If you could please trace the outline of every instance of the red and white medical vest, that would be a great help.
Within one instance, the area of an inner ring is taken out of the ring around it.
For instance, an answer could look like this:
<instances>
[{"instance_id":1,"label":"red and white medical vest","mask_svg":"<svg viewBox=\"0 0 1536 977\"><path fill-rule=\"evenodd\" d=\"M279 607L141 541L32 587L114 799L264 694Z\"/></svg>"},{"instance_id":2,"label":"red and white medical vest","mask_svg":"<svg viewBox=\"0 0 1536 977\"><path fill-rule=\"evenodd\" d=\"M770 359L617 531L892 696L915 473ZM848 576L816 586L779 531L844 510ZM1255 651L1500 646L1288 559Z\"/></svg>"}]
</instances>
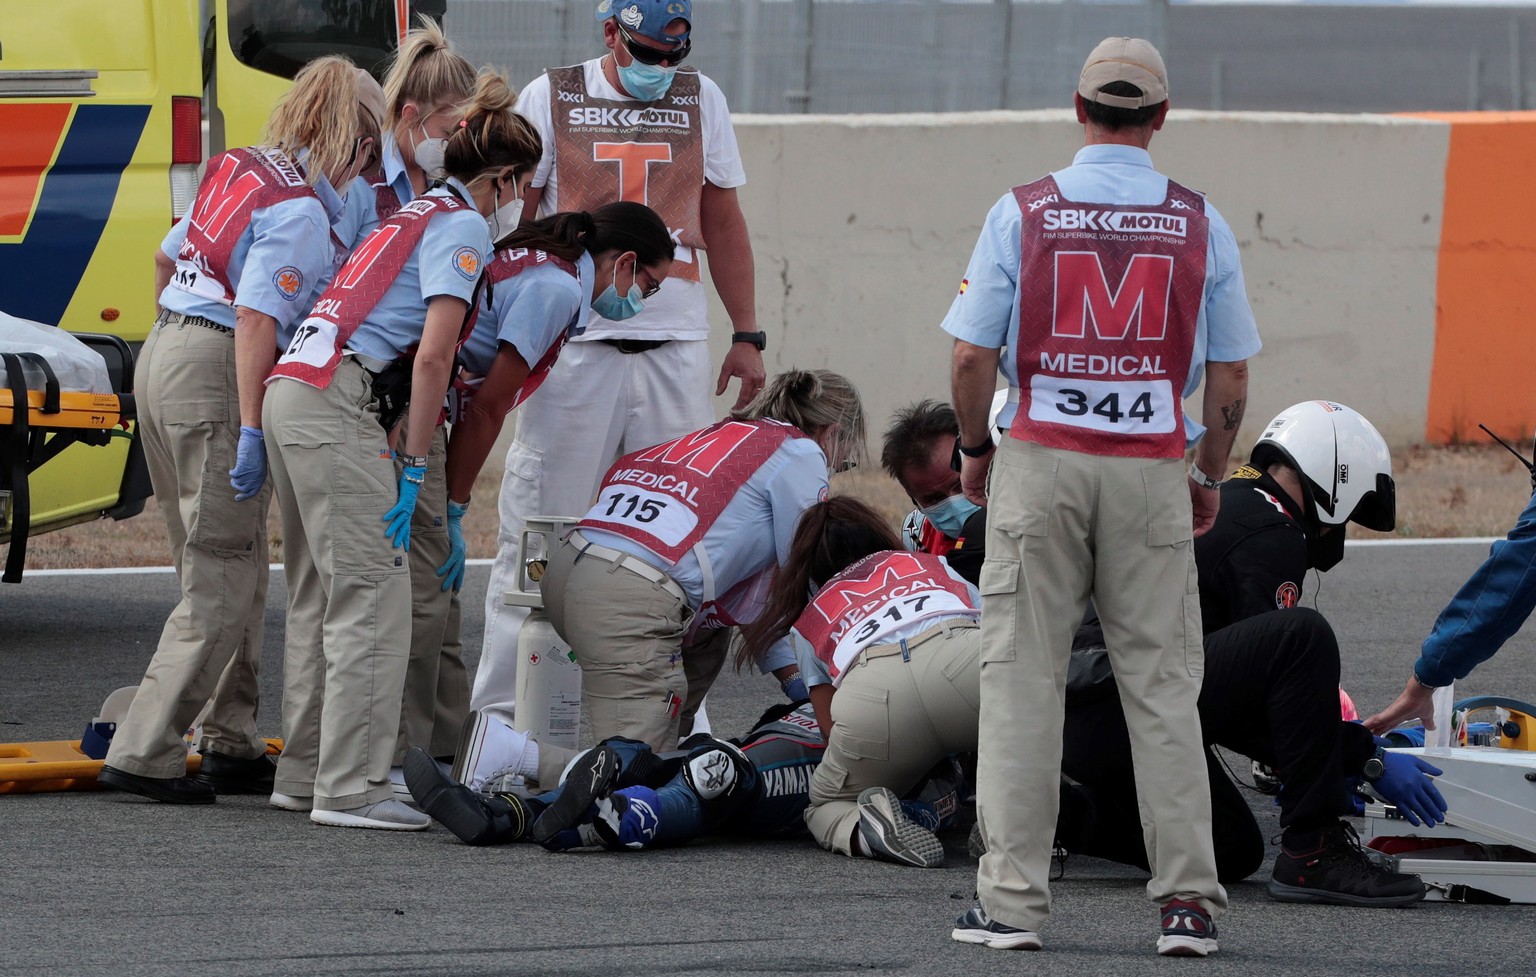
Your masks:
<instances>
[{"instance_id":1,"label":"red and white medical vest","mask_svg":"<svg viewBox=\"0 0 1536 977\"><path fill-rule=\"evenodd\" d=\"M486 270L490 288L538 265L547 264L560 269L579 281L578 268L574 263L540 250L519 248L498 250ZM536 363L531 364L528 375L519 389L512 404L514 409L535 392L548 376L568 338L569 330L564 330Z\"/></svg>"},{"instance_id":2,"label":"red and white medical vest","mask_svg":"<svg viewBox=\"0 0 1536 977\"><path fill-rule=\"evenodd\" d=\"M1009 434L1019 439L1090 454L1149 458L1182 457L1185 448L1182 390L1188 375L1206 276L1208 221L1203 197L1169 180L1166 201L1151 207L1064 200L1053 176L1012 190L1022 213L1019 324L1016 358L1021 401Z\"/></svg>"},{"instance_id":3,"label":"red and white medical vest","mask_svg":"<svg viewBox=\"0 0 1536 977\"><path fill-rule=\"evenodd\" d=\"M979 618L967 584L953 576L942 558L926 553L888 551L870 555L832 578L820 590L794 624L794 630L810 644L817 658L826 664L834 686L840 685L843 675L864 649L888 642L889 635L923 621L948 617Z\"/></svg>"},{"instance_id":4,"label":"red and white medical vest","mask_svg":"<svg viewBox=\"0 0 1536 977\"><path fill-rule=\"evenodd\" d=\"M590 211L616 200L644 203L659 214L678 243L697 251L705 249L699 214L704 180L704 150L699 75L694 69L679 69L664 97L655 103L601 98L586 90L584 65L549 69L555 160L559 176L558 203L562 211ZM700 280L699 262L679 253L669 276L696 282Z\"/></svg>"},{"instance_id":5,"label":"red and white medical vest","mask_svg":"<svg viewBox=\"0 0 1536 977\"><path fill-rule=\"evenodd\" d=\"M268 382L283 376L323 389L330 385L347 342L390 288L417 247L433 217L468 207L453 195L431 195L417 198L382 223L350 256L295 333L287 351L282 354ZM472 328L476 306L473 302L460 339Z\"/></svg>"},{"instance_id":6,"label":"red and white medical vest","mask_svg":"<svg viewBox=\"0 0 1536 977\"><path fill-rule=\"evenodd\" d=\"M231 306L235 298L235 283L230 281L229 264L234 247L249 226L255 211L287 200L316 195L299 166L283 152L275 149L235 148L211 159L189 215L186 236L176 258L176 267L169 284L182 291ZM294 291L303 285L295 275Z\"/></svg>"},{"instance_id":7,"label":"red and white medical vest","mask_svg":"<svg viewBox=\"0 0 1536 977\"><path fill-rule=\"evenodd\" d=\"M766 419L749 421L727 420L683 437L624 456L605 475L596 503L578 525L614 533L632 540L673 564L700 542L730 502L786 439L807 436L791 425Z\"/></svg>"}]
</instances>

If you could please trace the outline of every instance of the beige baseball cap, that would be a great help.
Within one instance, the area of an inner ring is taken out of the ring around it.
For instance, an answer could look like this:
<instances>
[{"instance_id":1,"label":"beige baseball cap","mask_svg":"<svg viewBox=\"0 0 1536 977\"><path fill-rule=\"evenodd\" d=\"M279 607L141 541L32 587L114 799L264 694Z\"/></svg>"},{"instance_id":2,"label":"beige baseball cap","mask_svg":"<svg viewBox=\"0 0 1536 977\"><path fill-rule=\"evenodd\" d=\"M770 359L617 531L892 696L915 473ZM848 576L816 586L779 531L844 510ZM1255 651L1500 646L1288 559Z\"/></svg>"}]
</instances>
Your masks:
<instances>
[{"instance_id":1,"label":"beige baseball cap","mask_svg":"<svg viewBox=\"0 0 1536 977\"><path fill-rule=\"evenodd\" d=\"M383 89L370 73L361 68L355 68L359 102L364 111L370 115L382 132L386 115L386 99Z\"/></svg>"},{"instance_id":2,"label":"beige baseball cap","mask_svg":"<svg viewBox=\"0 0 1536 977\"><path fill-rule=\"evenodd\" d=\"M1149 41L1140 38L1111 37L1103 40L1089 54L1080 76L1078 92L1086 100L1109 106L1132 109L1159 104L1168 98L1167 72L1161 55ZM1116 81L1130 83L1143 91L1141 96L1120 96L1100 92L1104 86Z\"/></svg>"}]
</instances>

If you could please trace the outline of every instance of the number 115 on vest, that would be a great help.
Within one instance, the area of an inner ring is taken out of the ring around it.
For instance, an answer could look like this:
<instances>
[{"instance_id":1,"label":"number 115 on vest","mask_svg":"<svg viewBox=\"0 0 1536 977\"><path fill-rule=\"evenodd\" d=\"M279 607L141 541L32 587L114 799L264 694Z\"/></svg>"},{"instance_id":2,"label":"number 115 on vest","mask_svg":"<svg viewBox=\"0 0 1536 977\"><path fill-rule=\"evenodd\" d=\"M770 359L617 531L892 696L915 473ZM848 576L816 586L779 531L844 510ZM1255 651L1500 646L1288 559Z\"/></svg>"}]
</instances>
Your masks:
<instances>
[{"instance_id":1,"label":"number 115 on vest","mask_svg":"<svg viewBox=\"0 0 1536 977\"><path fill-rule=\"evenodd\" d=\"M596 525L617 523L658 539L666 546L678 546L688 537L698 522L698 516L686 503L676 497L642 488L627 486L609 486L587 518Z\"/></svg>"}]
</instances>

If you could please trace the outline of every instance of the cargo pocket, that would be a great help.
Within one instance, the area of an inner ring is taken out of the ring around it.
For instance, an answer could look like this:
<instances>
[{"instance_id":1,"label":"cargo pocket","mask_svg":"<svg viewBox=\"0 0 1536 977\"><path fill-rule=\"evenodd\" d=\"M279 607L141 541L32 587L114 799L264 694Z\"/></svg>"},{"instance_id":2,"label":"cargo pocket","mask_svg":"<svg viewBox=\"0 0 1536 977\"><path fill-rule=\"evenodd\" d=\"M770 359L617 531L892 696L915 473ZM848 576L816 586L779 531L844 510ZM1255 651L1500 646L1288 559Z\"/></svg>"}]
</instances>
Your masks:
<instances>
[{"instance_id":1,"label":"cargo pocket","mask_svg":"<svg viewBox=\"0 0 1536 977\"><path fill-rule=\"evenodd\" d=\"M833 744L850 758L884 761L889 759L890 723L888 693L885 689L869 690L843 686L833 698L832 715L834 723Z\"/></svg>"},{"instance_id":2,"label":"cargo pocket","mask_svg":"<svg viewBox=\"0 0 1536 977\"><path fill-rule=\"evenodd\" d=\"M350 501L338 505L334 498L330 501L327 530L331 540L331 559L334 572L338 575L361 577L373 581L408 573L406 550L394 548L385 533L385 524L382 518L391 502L375 496L370 502Z\"/></svg>"},{"instance_id":3,"label":"cargo pocket","mask_svg":"<svg viewBox=\"0 0 1536 977\"><path fill-rule=\"evenodd\" d=\"M1186 485L1187 475L1182 462L1176 462L1143 469L1143 477L1147 508L1147 545L1155 547L1172 546L1190 542L1193 537L1193 520L1191 499Z\"/></svg>"},{"instance_id":4,"label":"cargo pocket","mask_svg":"<svg viewBox=\"0 0 1536 977\"><path fill-rule=\"evenodd\" d=\"M208 437L206 454L200 476L198 499L188 529L188 544L208 551L249 556L256 551L259 534L265 531L266 501L270 496L265 487L256 497L243 501L235 501L236 490L231 484L229 470L234 467L235 449L219 426L215 426Z\"/></svg>"},{"instance_id":5,"label":"cargo pocket","mask_svg":"<svg viewBox=\"0 0 1536 977\"><path fill-rule=\"evenodd\" d=\"M942 671L943 676L963 701L979 712L979 680L980 628L968 628L954 632L943 641L942 652L947 656Z\"/></svg>"},{"instance_id":6,"label":"cargo pocket","mask_svg":"<svg viewBox=\"0 0 1536 977\"><path fill-rule=\"evenodd\" d=\"M1017 594L1022 563L1016 559L989 558L983 564L979 577L979 591L982 597L983 616L981 662L1010 662L1016 659Z\"/></svg>"},{"instance_id":7,"label":"cargo pocket","mask_svg":"<svg viewBox=\"0 0 1536 977\"><path fill-rule=\"evenodd\" d=\"M1017 458L1004 458L1001 452L995 457L992 469L989 473L989 493L988 526L1012 536L1046 537L1053 505L1059 462L1056 457L1031 450L1026 445L1026 453Z\"/></svg>"}]
</instances>

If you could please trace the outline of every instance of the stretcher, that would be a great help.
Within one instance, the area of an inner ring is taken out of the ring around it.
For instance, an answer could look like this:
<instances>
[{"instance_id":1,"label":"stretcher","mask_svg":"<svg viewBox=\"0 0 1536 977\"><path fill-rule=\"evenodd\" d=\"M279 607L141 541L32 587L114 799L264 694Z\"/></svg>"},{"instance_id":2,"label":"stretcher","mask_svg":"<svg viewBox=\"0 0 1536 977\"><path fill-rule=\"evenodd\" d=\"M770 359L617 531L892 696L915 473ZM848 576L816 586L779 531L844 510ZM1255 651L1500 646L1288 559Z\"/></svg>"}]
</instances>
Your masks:
<instances>
[{"instance_id":1,"label":"stretcher","mask_svg":"<svg viewBox=\"0 0 1536 977\"><path fill-rule=\"evenodd\" d=\"M1430 829L1411 826L1392 805L1372 803L1365 808L1367 852L1377 863L1397 871L1420 875L1428 888L1427 900L1491 904L1536 904L1536 752L1496 747L1450 747L1446 748L1409 748L1397 751L1420 756L1444 772L1435 783L1448 804L1445 823Z\"/></svg>"},{"instance_id":2,"label":"stretcher","mask_svg":"<svg viewBox=\"0 0 1536 977\"><path fill-rule=\"evenodd\" d=\"M82 750L80 740L0 744L0 794L93 790L101 789L96 778L105 762L101 759L93 759ZM187 771L189 775L196 772L200 765L201 755L194 753L188 756ZM268 755L281 753L282 740L268 738Z\"/></svg>"},{"instance_id":3,"label":"stretcher","mask_svg":"<svg viewBox=\"0 0 1536 977\"><path fill-rule=\"evenodd\" d=\"M131 431L136 412L132 393L134 359L131 351L121 337L83 334L76 337L104 355L115 392L107 394L62 391L50 365L39 354L0 353L0 542L10 541L10 548L0 580L13 583L21 581L29 535L34 527L31 476L73 445L107 446L114 438L130 438L124 471L109 473L117 483L115 495L106 487L112 502L105 508L92 507L48 524L50 529L107 516L120 519L139 513L151 491L142 449ZM26 382L26 366L33 366L45 376L41 390ZM104 467L99 477L109 477Z\"/></svg>"}]
</instances>

